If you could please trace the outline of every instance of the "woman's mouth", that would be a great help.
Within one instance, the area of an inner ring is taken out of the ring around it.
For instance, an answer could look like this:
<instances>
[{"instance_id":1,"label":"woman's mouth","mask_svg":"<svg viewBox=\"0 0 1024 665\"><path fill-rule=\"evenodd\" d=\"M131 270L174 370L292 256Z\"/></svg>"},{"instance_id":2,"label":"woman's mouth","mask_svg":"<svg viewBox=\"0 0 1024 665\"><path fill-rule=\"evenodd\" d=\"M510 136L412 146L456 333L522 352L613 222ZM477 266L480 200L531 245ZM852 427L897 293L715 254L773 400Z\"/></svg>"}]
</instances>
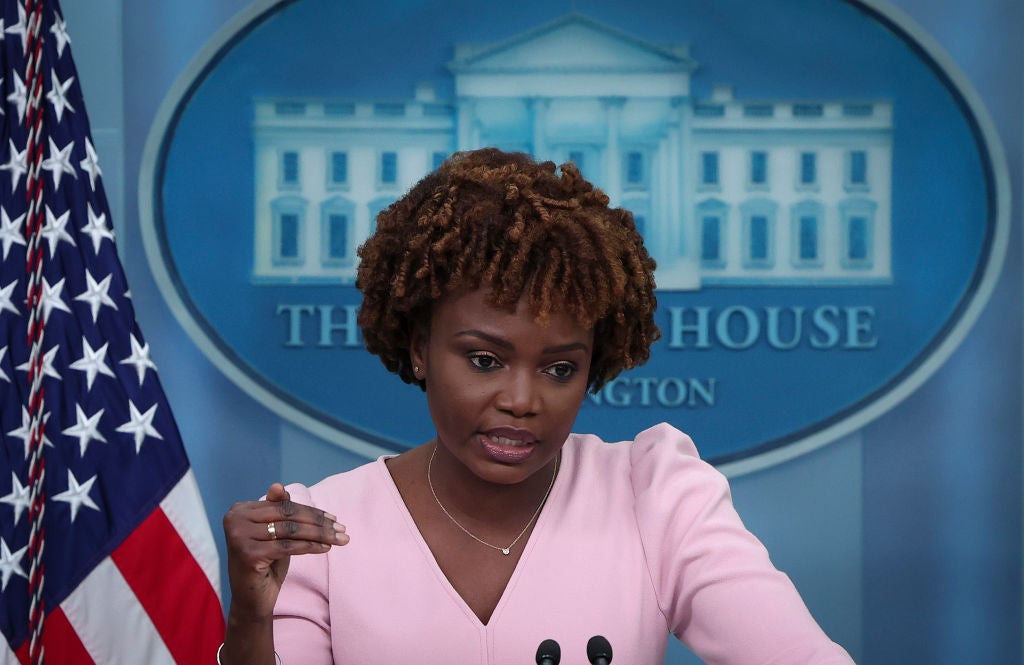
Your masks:
<instances>
[{"instance_id":1,"label":"woman's mouth","mask_svg":"<svg viewBox=\"0 0 1024 665\"><path fill-rule=\"evenodd\" d=\"M529 458L537 447L536 440L531 437L527 438L512 437L498 434L482 434L478 439L487 456L497 462L507 464L518 464Z\"/></svg>"},{"instance_id":2,"label":"woman's mouth","mask_svg":"<svg viewBox=\"0 0 1024 665\"><path fill-rule=\"evenodd\" d=\"M528 445L528 442L524 440L519 440L497 435L493 435L488 437L490 440L499 445L506 446L523 446Z\"/></svg>"}]
</instances>

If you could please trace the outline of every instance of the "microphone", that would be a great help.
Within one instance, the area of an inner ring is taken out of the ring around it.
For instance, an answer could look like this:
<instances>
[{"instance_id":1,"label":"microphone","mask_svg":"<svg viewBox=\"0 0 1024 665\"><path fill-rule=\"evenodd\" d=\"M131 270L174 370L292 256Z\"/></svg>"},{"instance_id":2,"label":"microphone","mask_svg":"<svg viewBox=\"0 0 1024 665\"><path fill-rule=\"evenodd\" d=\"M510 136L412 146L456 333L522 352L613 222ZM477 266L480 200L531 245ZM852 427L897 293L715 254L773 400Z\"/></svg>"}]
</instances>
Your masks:
<instances>
[{"instance_id":1,"label":"microphone","mask_svg":"<svg viewBox=\"0 0 1024 665\"><path fill-rule=\"evenodd\" d=\"M540 643L537 650L536 657L536 661L537 665L559 665L560 659L560 646L554 639L546 639Z\"/></svg>"},{"instance_id":2,"label":"microphone","mask_svg":"<svg viewBox=\"0 0 1024 665\"><path fill-rule=\"evenodd\" d=\"M587 653L588 659L592 665L609 665L612 660L612 647L606 638L599 635L595 635L587 642Z\"/></svg>"}]
</instances>

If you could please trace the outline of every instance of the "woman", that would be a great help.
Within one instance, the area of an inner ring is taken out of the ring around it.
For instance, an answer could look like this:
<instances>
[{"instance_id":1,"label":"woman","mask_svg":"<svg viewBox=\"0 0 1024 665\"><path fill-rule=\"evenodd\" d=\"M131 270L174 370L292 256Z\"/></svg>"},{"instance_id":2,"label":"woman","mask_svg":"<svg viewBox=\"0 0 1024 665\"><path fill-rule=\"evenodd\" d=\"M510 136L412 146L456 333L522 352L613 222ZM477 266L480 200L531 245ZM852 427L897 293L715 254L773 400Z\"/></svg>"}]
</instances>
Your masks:
<instances>
[{"instance_id":1,"label":"woman","mask_svg":"<svg viewBox=\"0 0 1024 665\"><path fill-rule=\"evenodd\" d=\"M598 390L622 370L644 363L659 332L654 322L654 265L627 211L608 207L608 198L584 179L574 165L536 164L529 156L486 149L455 155L379 216L376 234L361 249L357 285L364 297L359 320L368 349L404 380L424 388L437 437L419 447L326 479L312 488L273 484L263 501L236 504L224 518L232 593L227 636L218 658L223 665L274 663L276 651L284 663L531 663L541 641L551 637L561 645L562 663L584 663L589 637L603 634L613 646L616 663L654 665L663 662L667 633L674 633L709 663L847 664L853 661L816 626L787 577L773 568L762 545L746 530L733 510L725 478L700 460L689 438L664 423L639 434L634 441L608 446L596 437L569 434L587 390Z\"/></svg>"}]
</instances>

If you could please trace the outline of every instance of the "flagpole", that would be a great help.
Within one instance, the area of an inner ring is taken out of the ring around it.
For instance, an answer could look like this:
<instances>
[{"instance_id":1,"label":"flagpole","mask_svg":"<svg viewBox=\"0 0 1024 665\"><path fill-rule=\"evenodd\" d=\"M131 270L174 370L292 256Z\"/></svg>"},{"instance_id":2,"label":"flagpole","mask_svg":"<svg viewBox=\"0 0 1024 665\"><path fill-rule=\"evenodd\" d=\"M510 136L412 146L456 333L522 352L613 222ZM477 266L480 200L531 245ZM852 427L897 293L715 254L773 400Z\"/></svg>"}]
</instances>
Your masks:
<instances>
[{"instance_id":1,"label":"flagpole","mask_svg":"<svg viewBox=\"0 0 1024 665\"><path fill-rule=\"evenodd\" d=\"M42 0L28 0L26 4L27 27L25 40L26 60L25 82L27 93L25 122L28 131L26 189L28 209L26 228L27 251L26 260L28 302L29 386L30 457L29 468L30 497L29 512L30 527L29 548L30 567L29 576L29 626L30 636L29 657L32 665L44 665L44 652L42 637L46 613L43 600L45 573L43 562L45 546L45 459L43 455L45 439L44 392L42 387L43 369L43 342L46 320L41 290L43 255L42 241L43 211L43 186L41 177L43 108L42 104L43 74L39 65L42 53Z\"/></svg>"}]
</instances>

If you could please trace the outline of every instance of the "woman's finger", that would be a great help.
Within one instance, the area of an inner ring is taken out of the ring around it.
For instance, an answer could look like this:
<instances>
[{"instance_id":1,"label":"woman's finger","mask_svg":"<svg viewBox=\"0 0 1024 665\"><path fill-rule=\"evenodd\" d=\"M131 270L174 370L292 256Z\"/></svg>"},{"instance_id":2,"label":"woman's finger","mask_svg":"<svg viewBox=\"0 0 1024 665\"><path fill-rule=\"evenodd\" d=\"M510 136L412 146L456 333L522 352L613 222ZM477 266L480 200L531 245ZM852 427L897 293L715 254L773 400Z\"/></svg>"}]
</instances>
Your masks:
<instances>
[{"instance_id":1,"label":"woman's finger","mask_svg":"<svg viewBox=\"0 0 1024 665\"><path fill-rule=\"evenodd\" d=\"M288 493L282 483L276 482L269 487L265 496L268 501L282 501L290 498Z\"/></svg>"},{"instance_id":2,"label":"woman's finger","mask_svg":"<svg viewBox=\"0 0 1024 665\"><path fill-rule=\"evenodd\" d=\"M260 523L256 523L256 532L253 539L274 541L295 540L314 541L331 545L348 543L348 537L344 525L331 521L316 525L292 520L277 520L266 523L263 527Z\"/></svg>"},{"instance_id":3,"label":"woman's finger","mask_svg":"<svg viewBox=\"0 0 1024 665\"><path fill-rule=\"evenodd\" d=\"M289 499L280 501L265 500L236 503L231 507L226 516L229 520L235 520L267 523L285 520L316 525L329 525L337 522L337 518L333 515L322 510L303 504L295 503Z\"/></svg>"}]
</instances>

